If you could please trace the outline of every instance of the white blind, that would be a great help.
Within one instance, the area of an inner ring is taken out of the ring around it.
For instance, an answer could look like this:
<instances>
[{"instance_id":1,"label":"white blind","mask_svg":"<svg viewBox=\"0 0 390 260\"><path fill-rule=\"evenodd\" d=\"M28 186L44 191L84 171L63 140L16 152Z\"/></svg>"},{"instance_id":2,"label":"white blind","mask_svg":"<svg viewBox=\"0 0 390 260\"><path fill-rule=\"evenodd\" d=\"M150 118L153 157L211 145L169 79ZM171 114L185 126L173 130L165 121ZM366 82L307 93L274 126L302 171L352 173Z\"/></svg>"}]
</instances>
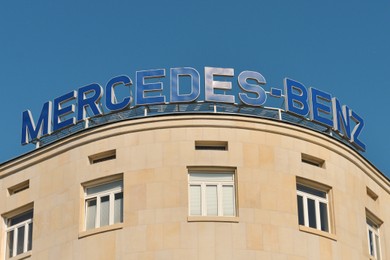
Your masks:
<instances>
[{"instance_id":1,"label":"white blind","mask_svg":"<svg viewBox=\"0 0 390 260\"><path fill-rule=\"evenodd\" d=\"M215 185L207 185L206 188L206 196L207 214L209 216L217 216L218 214L218 205L217 190L217 186Z\"/></svg>"},{"instance_id":2,"label":"white blind","mask_svg":"<svg viewBox=\"0 0 390 260\"><path fill-rule=\"evenodd\" d=\"M233 185L224 185L222 189L223 189L223 215L226 216L234 216L234 189Z\"/></svg>"},{"instance_id":3,"label":"white blind","mask_svg":"<svg viewBox=\"0 0 390 260\"><path fill-rule=\"evenodd\" d=\"M101 185L89 188L86 189L87 196L88 195L89 195L101 192L106 191L117 188L122 188L123 186L123 181L121 180L113 182L109 183L108 183Z\"/></svg>"},{"instance_id":4,"label":"white blind","mask_svg":"<svg viewBox=\"0 0 390 260\"><path fill-rule=\"evenodd\" d=\"M190 188L190 215L194 216L198 216L201 215L201 186L199 185L191 185Z\"/></svg>"},{"instance_id":5,"label":"white blind","mask_svg":"<svg viewBox=\"0 0 390 260\"><path fill-rule=\"evenodd\" d=\"M201 173L191 172L190 175L189 180L192 181L199 181L216 182L233 181L233 174L231 173Z\"/></svg>"}]
</instances>

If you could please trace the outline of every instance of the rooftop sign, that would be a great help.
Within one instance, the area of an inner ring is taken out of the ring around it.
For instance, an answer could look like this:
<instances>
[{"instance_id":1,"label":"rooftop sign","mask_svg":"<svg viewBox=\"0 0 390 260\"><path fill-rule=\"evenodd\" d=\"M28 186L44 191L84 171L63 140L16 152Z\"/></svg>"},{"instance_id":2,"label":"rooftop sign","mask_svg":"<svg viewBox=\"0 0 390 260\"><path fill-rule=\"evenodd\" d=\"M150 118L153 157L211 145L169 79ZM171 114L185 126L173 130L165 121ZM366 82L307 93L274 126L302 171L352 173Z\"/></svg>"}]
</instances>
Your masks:
<instances>
[{"instance_id":1,"label":"rooftop sign","mask_svg":"<svg viewBox=\"0 0 390 260\"><path fill-rule=\"evenodd\" d=\"M110 113L116 113L142 106L150 106L162 104L176 104L200 102L205 102L229 104L239 104L249 107L264 107L268 98L283 99L284 108L276 108L319 124L335 132L339 137L348 141L352 146L361 151L365 151L365 145L359 138L364 125L364 120L353 110L346 105L342 105L338 99L330 94L314 88L307 89L302 83L288 78L284 79L284 89L272 88L267 92L264 88L266 80L258 71L242 71L236 76L234 69L230 68L204 67L204 79L201 79L200 73L196 69L189 67L179 67L169 69L169 85L164 85L163 80L166 76L167 69L156 69L136 71L135 82L134 86L131 78L124 75L111 78L104 88L96 83L91 84L72 91L45 103L42 108L39 118L35 121L30 110L24 111L22 115L22 136L21 141L23 145L33 142L38 142L43 137L73 126L79 122ZM119 88L129 87L127 95L117 100ZM238 84L233 84L235 76ZM201 92L204 99L200 100ZM101 105L103 99L105 106Z\"/></svg>"}]
</instances>

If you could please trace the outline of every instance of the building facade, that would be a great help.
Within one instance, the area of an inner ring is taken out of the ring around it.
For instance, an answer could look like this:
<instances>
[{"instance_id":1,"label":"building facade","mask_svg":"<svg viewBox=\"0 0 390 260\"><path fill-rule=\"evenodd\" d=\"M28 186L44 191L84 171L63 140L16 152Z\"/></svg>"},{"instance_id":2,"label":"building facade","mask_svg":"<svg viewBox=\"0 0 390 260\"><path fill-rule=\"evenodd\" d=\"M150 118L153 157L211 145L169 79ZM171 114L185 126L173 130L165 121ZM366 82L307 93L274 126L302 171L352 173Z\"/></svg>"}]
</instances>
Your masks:
<instances>
[{"instance_id":1,"label":"building facade","mask_svg":"<svg viewBox=\"0 0 390 260\"><path fill-rule=\"evenodd\" d=\"M1 256L7 259L200 259L343 259L390 259L390 181L384 175L352 148L329 136L301 126L278 121L244 116L216 114L192 114L149 117L112 123L82 131L0 165L0 172Z\"/></svg>"}]
</instances>

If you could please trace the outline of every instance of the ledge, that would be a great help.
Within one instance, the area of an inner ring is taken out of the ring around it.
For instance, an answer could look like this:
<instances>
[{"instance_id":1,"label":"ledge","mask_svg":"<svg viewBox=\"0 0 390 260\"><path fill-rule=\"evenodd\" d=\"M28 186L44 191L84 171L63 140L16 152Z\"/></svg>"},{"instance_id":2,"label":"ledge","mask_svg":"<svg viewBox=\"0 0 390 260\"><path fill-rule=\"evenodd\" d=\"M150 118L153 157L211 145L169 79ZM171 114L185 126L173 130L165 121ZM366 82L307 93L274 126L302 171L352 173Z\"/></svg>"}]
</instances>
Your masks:
<instances>
[{"instance_id":1,"label":"ledge","mask_svg":"<svg viewBox=\"0 0 390 260\"><path fill-rule=\"evenodd\" d=\"M188 222L225 222L238 223L239 221L239 217L235 217L217 216L188 216L187 219Z\"/></svg>"},{"instance_id":2,"label":"ledge","mask_svg":"<svg viewBox=\"0 0 390 260\"><path fill-rule=\"evenodd\" d=\"M299 226L299 230L304 232L320 236L336 241L337 241L337 239L336 235L331 233L325 232L324 231L312 228L300 225Z\"/></svg>"},{"instance_id":3,"label":"ledge","mask_svg":"<svg viewBox=\"0 0 390 260\"><path fill-rule=\"evenodd\" d=\"M98 228L93 229L85 231L83 231L79 232L79 236L78 237L79 239L82 238L97 234L111 231L121 229L123 228L123 223L119 223L115 224Z\"/></svg>"},{"instance_id":4,"label":"ledge","mask_svg":"<svg viewBox=\"0 0 390 260\"><path fill-rule=\"evenodd\" d=\"M30 258L32 254L32 251L30 251L32 250L28 251L24 253L17 255L11 258L7 258L7 259L14 260L21 260L23 259Z\"/></svg>"}]
</instances>

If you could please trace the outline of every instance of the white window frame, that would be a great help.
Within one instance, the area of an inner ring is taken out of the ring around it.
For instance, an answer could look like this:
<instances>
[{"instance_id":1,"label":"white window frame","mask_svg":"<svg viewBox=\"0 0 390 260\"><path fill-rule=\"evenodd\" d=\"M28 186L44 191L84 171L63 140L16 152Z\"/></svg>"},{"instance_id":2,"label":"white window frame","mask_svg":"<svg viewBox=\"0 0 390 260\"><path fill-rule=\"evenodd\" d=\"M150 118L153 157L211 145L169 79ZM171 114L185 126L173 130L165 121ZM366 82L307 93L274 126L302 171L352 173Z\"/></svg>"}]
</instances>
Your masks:
<instances>
[{"instance_id":1,"label":"white window frame","mask_svg":"<svg viewBox=\"0 0 390 260\"><path fill-rule=\"evenodd\" d=\"M367 231L368 247L369 254L371 258L371 259L380 260L381 258L381 251L380 234L380 230L379 232L380 226L376 222L367 217L366 220ZM372 247L373 251L371 251L371 247L370 242L371 240L373 244ZM370 238L370 230L372 235ZM375 240L377 236L378 240ZM380 245L377 245L377 241L378 243Z\"/></svg>"},{"instance_id":2,"label":"white window frame","mask_svg":"<svg viewBox=\"0 0 390 260\"><path fill-rule=\"evenodd\" d=\"M122 193L122 201L123 199L123 180L121 179L119 180L110 181L91 186L86 186L84 190L85 200L84 198L85 210L85 214L84 229L86 230L90 230L94 229L99 228L101 227L100 223L101 213L101 198L107 196L109 196L109 222L108 226L115 224L114 221L114 213L115 195L121 193ZM87 229L87 223L88 217L87 215L88 201L96 199L96 208L95 225L96 226L89 229ZM121 187L117 187L103 191L87 195L87 189L88 189L96 187L115 182L118 182L116 181L120 181L122 182L122 186ZM123 216L122 214L122 218L123 220Z\"/></svg>"},{"instance_id":3,"label":"white window frame","mask_svg":"<svg viewBox=\"0 0 390 260\"><path fill-rule=\"evenodd\" d=\"M30 231L29 224L34 222L33 221L33 216L31 218L24 221L16 224L12 226L9 226L12 220L13 219L22 215L27 214L31 212L33 214L33 210L29 210L20 214L7 218L6 239L7 241L8 237L8 233L12 231L14 232L13 242L12 249L12 256L9 256L9 250L7 242L6 243L6 247L7 247L5 251L7 255L6 254L6 259L12 258L18 255L20 255L32 250L32 249L28 250L28 240ZM18 229L23 226L24 226L23 250L23 252L18 254L17 253L18 230ZM31 249L32 247L32 241L30 241L31 245Z\"/></svg>"},{"instance_id":4,"label":"white window frame","mask_svg":"<svg viewBox=\"0 0 390 260\"><path fill-rule=\"evenodd\" d=\"M188 176L188 212L189 216L194 216L217 217L237 217L236 204L236 190L235 177L235 173L231 171L217 172L204 170L206 171L189 171ZM217 186L217 216L213 215L207 215L206 190L206 186ZM191 201L190 192L191 186L201 186L201 215L191 215ZM223 186L233 186L233 215L223 215ZM204 180L198 181L190 180L191 174L204 174L205 177L207 177L207 174L232 174L232 180L226 181L210 181Z\"/></svg>"},{"instance_id":5,"label":"white window frame","mask_svg":"<svg viewBox=\"0 0 390 260\"><path fill-rule=\"evenodd\" d=\"M304 222L304 226L308 227L309 228L314 228L309 226L309 220L308 199L314 200L315 204L316 226L315 230L316 229L322 232L325 232L332 233L331 220L329 201L329 191L327 191L313 187L312 186L300 183L296 184L299 185L323 192L327 195L326 196L325 198L308 193L297 189L297 199L300 195L303 199L303 204ZM320 203L324 203L326 205L327 213L327 218L328 222L327 225L329 230L327 231L321 231Z\"/></svg>"}]
</instances>

